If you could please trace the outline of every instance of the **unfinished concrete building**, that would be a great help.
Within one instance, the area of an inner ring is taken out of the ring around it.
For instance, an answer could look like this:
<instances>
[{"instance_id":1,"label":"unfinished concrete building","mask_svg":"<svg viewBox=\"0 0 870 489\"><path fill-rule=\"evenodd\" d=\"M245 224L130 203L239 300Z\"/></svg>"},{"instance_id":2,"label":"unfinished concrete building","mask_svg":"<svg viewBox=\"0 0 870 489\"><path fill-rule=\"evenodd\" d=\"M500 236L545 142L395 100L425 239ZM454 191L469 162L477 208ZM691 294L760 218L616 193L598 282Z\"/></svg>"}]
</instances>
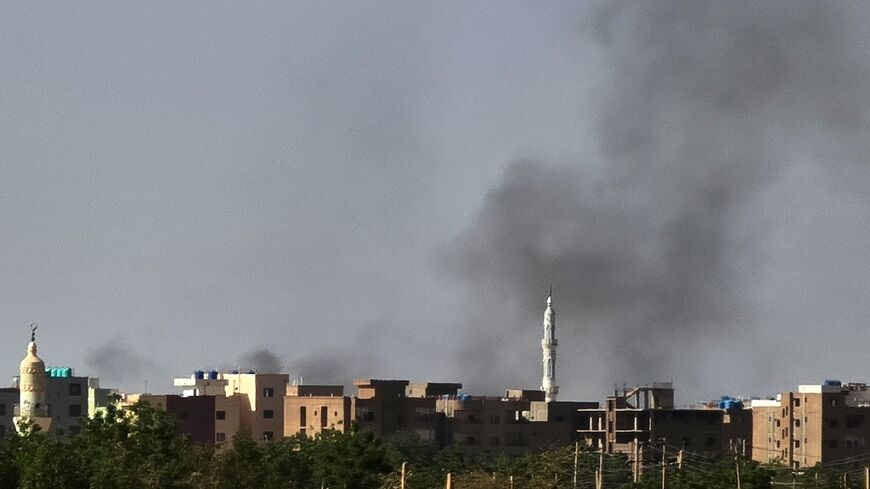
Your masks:
<instances>
[{"instance_id":1,"label":"unfinished concrete building","mask_svg":"<svg viewBox=\"0 0 870 489\"><path fill-rule=\"evenodd\" d=\"M706 406L697 408L677 409L674 405L674 389L671 383L658 383L651 386L635 387L619 390L607 398L603 409L579 409L578 434L587 444L609 453L620 453L628 455L630 459L648 459L651 455L651 447L665 445L711 455L721 455L737 450L749 455L752 447L749 442L752 431L752 413L738 402L729 403L712 407Z\"/></svg>"}]
</instances>

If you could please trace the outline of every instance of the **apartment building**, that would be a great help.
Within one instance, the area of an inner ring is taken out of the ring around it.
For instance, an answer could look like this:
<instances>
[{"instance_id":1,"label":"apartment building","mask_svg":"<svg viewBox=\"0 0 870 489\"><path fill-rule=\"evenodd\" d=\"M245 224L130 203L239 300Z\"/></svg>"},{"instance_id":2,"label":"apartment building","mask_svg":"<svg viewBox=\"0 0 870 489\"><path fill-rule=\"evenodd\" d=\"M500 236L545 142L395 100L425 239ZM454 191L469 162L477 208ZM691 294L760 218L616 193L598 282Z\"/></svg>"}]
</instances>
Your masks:
<instances>
[{"instance_id":1,"label":"apartment building","mask_svg":"<svg viewBox=\"0 0 870 489\"><path fill-rule=\"evenodd\" d=\"M225 397L231 397L236 395L241 397L240 428L248 432L254 440L270 441L282 438L284 431L284 394L290 378L287 374L257 373L250 371L246 373L232 372L219 374L219 379L227 381L225 389Z\"/></svg>"},{"instance_id":2,"label":"apartment building","mask_svg":"<svg viewBox=\"0 0 870 489\"><path fill-rule=\"evenodd\" d=\"M753 400L751 406L753 416L752 455L754 460L761 462L779 462L795 468L811 467L818 463L828 463L867 453L870 436L870 391L865 384L843 384L838 381L827 381L820 385L800 385L797 391L780 393L775 400Z\"/></svg>"},{"instance_id":3,"label":"apartment building","mask_svg":"<svg viewBox=\"0 0 870 489\"><path fill-rule=\"evenodd\" d=\"M288 437L300 434L315 436L326 429L344 431L349 428L354 417L353 398L344 395L344 386L336 385L288 385L284 398L284 436Z\"/></svg>"},{"instance_id":4,"label":"apartment building","mask_svg":"<svg viewBox=\"0 0 870 489\"><path fill-rule=\"evenodd\" d=\"M353 382L359 391L353 401L354 415L361 429L369 430L379 437L402 431L414 432L423 440L442 446L447 442L447 435L444 415L436 412L436 399L440 396L456 394L461 385L456 383L443 383L411 384L406 380L359 379Z\"/></svg>"},{"instance_id":5,"label":"apartment building","mask_svg":"<svg viewBox=\"0 0 870 489\"><path fill-rule=\"evenodd\" d=\"M143 394L135 393L120 395L118 406L122 408L127 408L139 402L146 403L151 406L165 411L173 416L178 424L178 432L194 443L213 445L219 450L228 446L240 428L241 397L237 396L228 397L221 395L202 395L190 396L166 394Z\"/></svg>"},{"instance_id":6,"label":"apartment building","mask_svg":"<svg viewBox=\"0 0 870 489\"><path fill-rule=\"evenodd\" d=\"M578 410L578 436L588 444L609 453L624 453L632 460L636 458L647 459L651 454L650 447L664 444L714 456L726 454L736 449L750 455L752 446L749 442L752 435L752 411L744 409L741 403L729 401L721 405L679 409L674 407L674 388L669 382L621 390L606 399L604 408Z\"/></svg>"},{"instance_id":7,"label":"apartment building","mask_svg":"<svg viewBox=\"0 0 870 489\"><path fill-rule=\"evenodd\" d=\"M454 445L463 454L503 454L512 456L553 446L563 446L572 443L576 437L576 421L578 409L598 407L598 402L579 402L545 401L546 392L514 389L508 389L502 397L460 395L456 396L444 396L436 401L436 411L445 415L447 424L448 442Z\"/></svg>"},{"instance_id":8,"label":"apartment building","mask_svg":"<svg viewBox=\"0 0 870 489\"><path fill-rule=\"evenodd\" d=\"M226 372L208 371L195 371L192 376L174 379L174 385L182 390L181 397L192 397L211 396L215 397L215 430L213 435L214 442L219 448L230 442L237 432L245 431L255 440L270 441L281 438L284 434L284 397L289 379L288 374L258 373L252 370L244 373L238 371Z\"/></svg>"}]
</instances>

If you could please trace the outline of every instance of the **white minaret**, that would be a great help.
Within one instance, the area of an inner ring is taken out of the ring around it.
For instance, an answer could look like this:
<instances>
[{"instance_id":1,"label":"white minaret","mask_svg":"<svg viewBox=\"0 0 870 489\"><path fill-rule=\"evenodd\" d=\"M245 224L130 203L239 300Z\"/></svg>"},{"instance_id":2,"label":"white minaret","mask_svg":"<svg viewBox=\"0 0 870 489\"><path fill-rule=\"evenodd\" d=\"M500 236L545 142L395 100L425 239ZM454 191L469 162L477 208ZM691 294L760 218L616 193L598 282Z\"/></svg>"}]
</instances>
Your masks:
<instances>
[{"instance_id":1,"label":"white minaret","mask_svg":"<svg viewBox=\"0 0 870 489\"><path fill-rule=\"evenodd\" d=\"M545 310L543 323L544 331L544 336L541 342L543 353L543 373L541 389L545 394L545 398L546 402L556 401L558 390L555 379L556 365L556 350L558 342L555 336L555 313L552 307L552 290L551 288L547 301L547 306Z\"/></svg>"}]
</instances>

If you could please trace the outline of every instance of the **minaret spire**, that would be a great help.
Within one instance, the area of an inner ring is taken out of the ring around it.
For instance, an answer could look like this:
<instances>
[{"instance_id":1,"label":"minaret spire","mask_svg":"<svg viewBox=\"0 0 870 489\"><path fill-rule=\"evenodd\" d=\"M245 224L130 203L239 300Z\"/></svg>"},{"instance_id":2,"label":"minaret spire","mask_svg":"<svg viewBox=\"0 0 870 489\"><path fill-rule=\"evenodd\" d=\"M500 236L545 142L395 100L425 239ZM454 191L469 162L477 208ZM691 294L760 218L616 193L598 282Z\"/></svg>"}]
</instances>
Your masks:
<instances>
[{"instance_id":1,"label":"minaret spire","mask_svg":"<svg viewBox=\"0 0 870 489\"><path fill-rule=\"evenodd\" d=\"M541 342L543 354L542 362L543 372L541 389L545 394L545 398L546 402L556 401L558 393L558 387L555 380L556 368L556 350L558 343L555 334L555 313L552 307L552 287L550 287L543 320L544 336Z\"/></svg>"}]
</instances>

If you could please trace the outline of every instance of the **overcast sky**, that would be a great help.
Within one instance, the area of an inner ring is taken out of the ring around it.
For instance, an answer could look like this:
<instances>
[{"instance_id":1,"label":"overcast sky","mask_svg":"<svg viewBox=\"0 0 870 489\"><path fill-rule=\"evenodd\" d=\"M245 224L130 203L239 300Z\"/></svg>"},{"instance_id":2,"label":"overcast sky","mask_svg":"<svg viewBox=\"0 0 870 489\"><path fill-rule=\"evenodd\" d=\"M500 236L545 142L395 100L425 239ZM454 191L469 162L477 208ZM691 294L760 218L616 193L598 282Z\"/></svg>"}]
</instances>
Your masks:
<instances>
[{"instance_id":1,"label":"overcast sky","mask_svg":"<svg viewBox=\"0 0 870 489\"><path fill-rule=\"evenodd\" d=\"M870 8L856 3L678 3L663 1L634 3L330 2L5 3L0 9L0 362L0 371L14 376L33 321L39 324L40 353L49 365L67 365L125 390L169 391L172 377L207 368L277 368L310 382L344 383L361 376L461 382L475 394L540 386L540 335L547 286L554 285L561 399L601 399L614 384L674 380L681 402L725 394L764 395L831 378L870 380L866 351L870 294L870 138Z\"/></svg>"}]
</instances>

